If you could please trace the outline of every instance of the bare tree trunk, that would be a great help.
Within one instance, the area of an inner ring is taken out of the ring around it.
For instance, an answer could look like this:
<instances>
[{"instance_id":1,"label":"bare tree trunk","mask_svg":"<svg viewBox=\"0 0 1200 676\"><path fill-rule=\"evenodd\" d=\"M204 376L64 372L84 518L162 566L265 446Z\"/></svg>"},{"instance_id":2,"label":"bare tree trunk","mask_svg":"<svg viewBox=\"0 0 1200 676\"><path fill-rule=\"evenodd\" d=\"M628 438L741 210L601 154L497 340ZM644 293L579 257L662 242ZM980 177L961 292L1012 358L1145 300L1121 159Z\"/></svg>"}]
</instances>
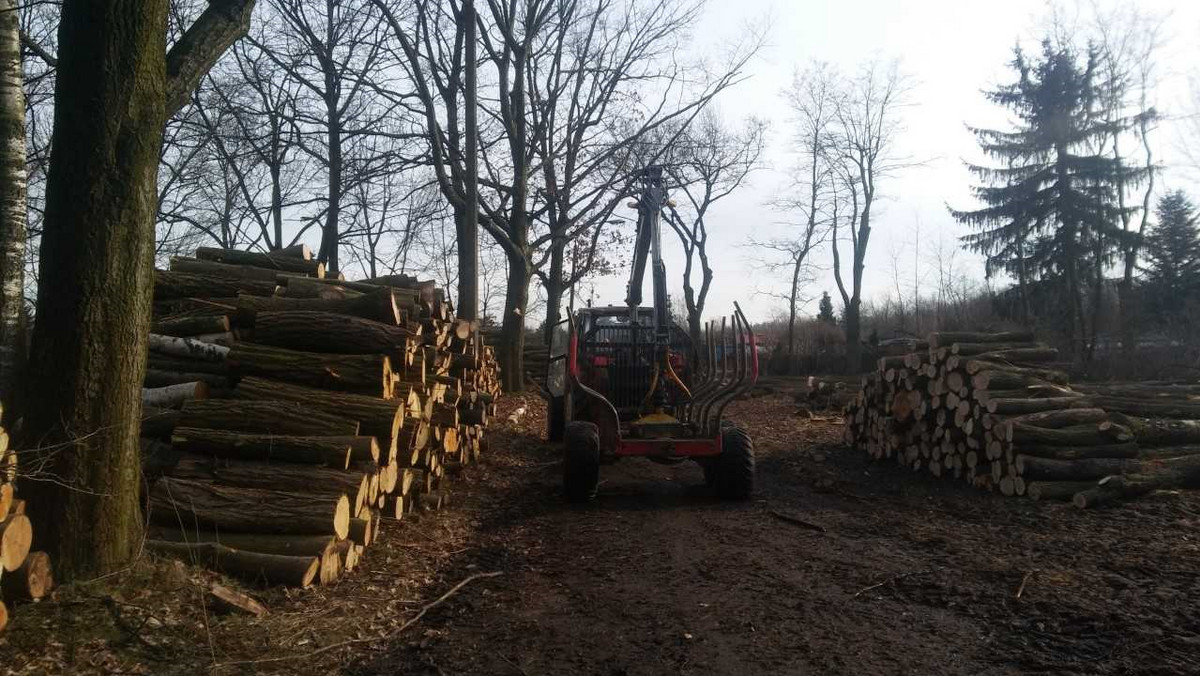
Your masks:
<instances>
[{"instance_id":1,"label":"bare tree trunk","mask_svg":"<svg viewBox=\"0 0 1200 676\"><path fill-rule=\"evenodd\" d=\"M271 187L270 215L274 233L274 241L271 249L283 249L283 226L282 207L281 172L282 168L279 163L274 163L270 167Z\"/></svg>"},{"instance_id":2,"label":"bare tree trunk","mask_svg":"<svg viewBox=\"0 0 1200 676\"><path fill-rule=\"evenodd\" d=\"M64 0L61 11L52 158L46 186L46 209L42 236L37 313L29 366L45 376L29 381L23 439L34 474L25 482L38 537L53 556L58 573L69 579L82 573L113 571L128 562L140 543L138 431L153 285L154 221L157 206L156 176L165 120L182 104L217 57L247 30L254 0L213 0L167 55L165 51L168 4L166 0Z\"/></svg>"},{"instance_id":3,"label":"bare tree trunk","mask_svg":"<svg viewBox=\"0 0 1200 676\"><path fill-rule=\"evenodd\" d=\"M6 136L3 140L3 154L0 158L0 273L0 403L10 407L18 387L25 354L24 272L26 243L26 206L27 186L25 135L25 99L23 89L18 5L16 0L0 0L0 129L5 130Z\"/></svg>"},{"instance_id":4,"label":"bare tree trunk","mask_svg":"<svg viewBox=\"0 0 1200 676\"><path fill-rule=\"evenodd\" d=\"M1094 255L1094 259L1097 263L1093 281L1093 293L1091 313L1091 320L1088 344L1086 348L1086 363L1091 363L1094 359L1100 330L1101 316L1103 309L1104 279L1103 252L1104 245L1101 241L1097 246Z\"/></svg>"},{"instance_id":5,"label":"bare tree trunk","mask_svg":"<svg viewBox=\"0 0 1200 676\"><path fill-rule=\"evenodd\" d=\"M693 346L692 359L694 365L698 366L708 358L705 348L702 319L702 315L700 311L689 311L688 316L688 326L689 334L692 339Z\"/></svg>"},{"instance_id":6,"label":"bare tree trunk","mask_svg":"<svg viewBox=\"0 0 1200 676\"><path fill-rule=\"evenodd\" d=\"M478 214L479 210L478 187L478 147L476 55L476 14L473 0L464 0L460 15L461 29L465 31L464 96L465 131L464 186L466 207L461 219L456 208L458 270L458 296L457 317L472 320L477 319L479 274L478 261Z\"/></svg>"},{"instance_id":7,"label":"bare tree trunk","mask_svg":"<svg viewBox=\"0 0 1200 676\"><path fill-rule=\"evenodd\" d=\"M846 358L845 373L850 374L860 373L862 360L861 345L860 303L858 298L854 298L845 310L845 324Z\"/></svg>"},{"instance_id":8,"label":"bare tree trunk","mask_svg":"<svg viewBox=\"0 0 1200 676\"><path fill-rule=\"evenodd\" d=\"M873 195L871 189L863 187L864 202L860 216L858 236L854 246L852 276L852 293L849 304L845 310L846 351L847 357L846 372L852 374L860 372L862 368L861 347L861 298L862 280L865 267L865 255L870 234L870 218ZM868 177L863 175L863 186L867 185Z\"/></svg>"},{"instance_id":9,"label":"bare tree trunk","mask_svg":"<svg viewBox=\"0 0 1200 676\"><path fill-rule=\"evenodd\" d=\"M788 335L788 342L786 354L788 359L788 371L790 374L795 354L795 327L797 312L797 305L799 289L799 280L803 262L803 258L797 257L794 262L792 274L792 280L789 297L789 312Z\"/></svg>"},{"instance_id":10,"label":"bare tree trunk","mask_svg":"<svg viewBox=\"0 0 1200 676\"><path fill-rule=\"evenodd\" d=\"M40 261L40 281L31 368L54 376L32 380L28 391L26 447L38 446L37 460L59 481L28 481L38 537L44 538L59 571L65 575L112 570L128 561L137 548L140 523L138 438L141 391L151 306L156 174L165 113L165 70L166 0L65 0L61 14L54 129Z\"/></svg>"},{"instance_id":11,"label":"bare tree trunk","mask_svg":"<svg viewBox=\"0 0 1200 676\"><path fill-rule=\"evenodd\" d=\"M340 270L338 253L340 232L339 227L340 204L342 175L342 156L340 123L337 119L336 102L329 106L328 152L328 203L322 235L321 249L322 253L321 259L325 262L327 275L336 277ZM327 81L327 92L331 87Z\"/></svg>"},{"instance_id":12,"label":"bare tree trunk","mask_svg":"<svg viewBox=\"0 0 1200 676\"><path fill-rule=\"evenodd\" d=\"M542 279L546 293L547 303L543 340L546 346L551 346L555 327L561 319L561 305L565 289L564 278L564 268L565 246L558 246L556 241L551 244L550 268L549 273Z\"/></svg>"},{"instance_id":13,"label":"bare tree trunk","mask_svg":"<svg viewBox=\"0 0 1200 676\"><path fill-rule=\"evenodd\" d=\"M501 353L500 357L504 390L511 392L518 392L524 390L524 367L523 360L525 311L527 306L529 282L529 263L525 257L508 251L508 276L504 316L502 322Z\"/></svg>"}]
</instances>

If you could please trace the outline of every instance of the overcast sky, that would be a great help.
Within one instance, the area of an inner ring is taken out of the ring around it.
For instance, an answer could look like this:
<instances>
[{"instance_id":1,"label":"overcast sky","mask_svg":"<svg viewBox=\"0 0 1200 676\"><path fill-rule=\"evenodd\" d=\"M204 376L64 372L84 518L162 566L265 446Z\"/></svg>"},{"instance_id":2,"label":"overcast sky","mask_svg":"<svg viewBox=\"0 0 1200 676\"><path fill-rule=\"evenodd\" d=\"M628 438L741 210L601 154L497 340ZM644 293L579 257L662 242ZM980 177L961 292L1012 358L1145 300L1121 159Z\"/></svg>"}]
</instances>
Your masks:
<instances>
[{"instance_id":1,"label":"overcast sky","mask_svg":"<svg viewBox=\"0 0 1200 676\"><path fill-rule=\"evenodd\" d=\"M769 167L755 174L747 186L714 209L709 222L714 279L707 315L724 314L738 299L753 321L767 319L785 306L766 292L783 290L787 282L755 267L751 251L742 246L751 231L759 240L784 231L781 215L766 206L787 183L786 172L790 165L788 111L780 95L797 68L816 58L849 70L874 55L900 59L902 69L913 79L912 106L906 112L900 154L925 159L925 164L879 185L885 200L877 210L865 277L866 296L879 298L893 288L895 268L909 292L915 274L927 274L940 241L945 252L957 247L956 237L965 231L947 215L945 203L969 208L971 177L963 166L963 158L977 159L974 140L965 125L1003 125L1006 117L983 98L982 91L1012 78L1007 66L1017 40L1032 45L1045 23L1051 6L1042 0L711 0L693 42L699 47L732 37L741 25L768 23L768 44L750 70L753 77L719 102L724 118L735 122L751 114L767 118L771 125L766 162ZM1200 79L1200 0L1136 0L1145 11L1169 16L1166 44L1162 52L1157 106L1170 115L1188 114L1188 75ZM679 244L663 233L672 295L679 298ZM604 281L596 286L598 303L620 303L624 297L624 278ZM1167 126L1158 133L1159 154L1168 165L1178 158L1176 129ZM822 290L828 290L841 310L831 273L825 272L807 288L812 313ZM983 279L980 259L959 251L955 264L964 272ZM1176 170L1163 177L1168 187L1191 188L1200 197L1200 181L1189 182ZM829 266L827 246L818 255L823 266Z\"/></svg>"}]
</instances>

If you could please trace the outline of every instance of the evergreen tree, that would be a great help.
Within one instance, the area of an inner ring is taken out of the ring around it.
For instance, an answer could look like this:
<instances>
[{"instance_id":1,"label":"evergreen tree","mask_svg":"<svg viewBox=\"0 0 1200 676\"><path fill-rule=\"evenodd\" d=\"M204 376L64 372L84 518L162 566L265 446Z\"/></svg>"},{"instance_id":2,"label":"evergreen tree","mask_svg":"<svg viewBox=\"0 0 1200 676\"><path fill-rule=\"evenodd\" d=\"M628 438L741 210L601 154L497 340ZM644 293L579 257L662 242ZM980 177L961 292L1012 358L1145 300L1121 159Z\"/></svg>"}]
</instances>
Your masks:
<instances>
[{"instance_id":1,"label":"evergreen tree","mask_svg":"<svg viewBox=\"0 0 1200 676\"><path fill-rule=\"evenodd\" d=\"M988 99L1010 110L1018 119L1015 130L972 129L985 155L1001 162L1003 167L973 165L969 167L982 183L972 190L985 206L975 211L950 210L956 218L976 231L962 238L966 247L987 256L989 271L998 267L1017 278L1022 287L1034 277L1057 281L1070 310L1068 328L1073 339L1082 337L1084 325L1083 292L1088 279L1099 283L1104 267L1124 233L1119 226L1122 212L1116 193L1118 181L1136 182L1140 173L1101 152L1105 141L1117 127L1130 122L1106 120L1099 110L1098 56L1091 48L1082 64L1071 48L1054 46L1047 40L1034 60L1017 47L1012 65L1017 80L987 93Z\"/></svg>"},{"instance_id":2,"label":"evergreen tree","mask_svg":"<svg viewBox=\"0 0 1200 676\"><path fill-rule=\"evenodd\" d=\"M1156 208L1157 223L1147 236L1144 246L1146 255L1145 282L1155 308L1166 313L1177 311L1200 290L1200 233L1197 228L1196 207L1183 191L1175 191L1161 197Z\"/></svg>"},{"instance_id":3,"label":"evergreen tree","mask_svg":"<svg viewBox=\"0 0 1200 676\"><path fill-rule=\"evenodd\" d=\"M819 312L817 320L831 324L836 323L832 301L828 292L824 292L819 303Z\"/></svg>"}]
</instances>

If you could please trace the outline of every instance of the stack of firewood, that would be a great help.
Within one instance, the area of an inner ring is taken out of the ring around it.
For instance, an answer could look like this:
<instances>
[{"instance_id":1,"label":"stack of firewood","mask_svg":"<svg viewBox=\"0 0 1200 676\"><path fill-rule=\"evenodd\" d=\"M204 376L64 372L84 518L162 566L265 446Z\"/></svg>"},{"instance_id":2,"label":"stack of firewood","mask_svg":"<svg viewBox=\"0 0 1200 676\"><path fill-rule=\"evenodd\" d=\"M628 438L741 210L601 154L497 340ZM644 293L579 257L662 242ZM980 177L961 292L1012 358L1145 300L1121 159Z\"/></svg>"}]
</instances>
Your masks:
<instances>
[{"instance_id":1,"label":"stack of firewood","mask_svg":"<svg viewBox=\"0 0 1200 676\"><path fill-rule=\"evenodd\" d=\"M9 446L9 435L0 428L0 589L4 600L0 604L0 631L8 624L10 606L17 603L40 600L50 591L53 581L50 558L45 552L30 552L33 535L30 519L25 513L25 501L16 498L15 483L17 476L17 453Z\"/></svg>"},{"instance_id":2,"label":"stack of firewood","mask_svg":"<svg viewBox=\"0 0 1200 676\"><path fill-rule=\"evenodd\" d=\"M499 388L498 365L474 323L455 319L450 303L436 284L401 275L352 282L328 278L305 246L267 254L203 248L192 258L176 258L156 275L155 308L143 400L143 466L153 481L149 491L150 549L195 560L233 575L292 587L331 582L354 567L377 534L382 518L400 518L413 511L439 509L447 500L449 473L479 459Z\"/></svg>"},{"instance_id":3,"label":"stack of firewood","mask_svg":"<svg viewBox=\"0 0 1200 676\"><path fill-rule=\"evenodd\" d=\"M1029 332L1000 333L932 333L924 350L879 359L878 369L863 378L861 391L846 408L846 441L878 459L890 458L913 469L956 478L1008 495L1028 495L1035 499L1067 499L1084 508L1162 488L1200 486L1200 447L1200 416L1200 404L1188 398L1200 394L1200 386L1158 383L1138 384L1070 384L1054 349L1036 342Z\"/></svg>"},{"instance_id":4,"label":"stack of firewood","mask_svg":"<svg viewBox=\"0 0 1200 676\"><path fill-rule=\"evenodd\" d=\"M804 409L810 412L818 412L832 409L836 411L842 409L855 399L859 378L855 376L808 376L805 380L803 388L797 390L794 395L795 402Z\"/></svg>"}]
</instances>

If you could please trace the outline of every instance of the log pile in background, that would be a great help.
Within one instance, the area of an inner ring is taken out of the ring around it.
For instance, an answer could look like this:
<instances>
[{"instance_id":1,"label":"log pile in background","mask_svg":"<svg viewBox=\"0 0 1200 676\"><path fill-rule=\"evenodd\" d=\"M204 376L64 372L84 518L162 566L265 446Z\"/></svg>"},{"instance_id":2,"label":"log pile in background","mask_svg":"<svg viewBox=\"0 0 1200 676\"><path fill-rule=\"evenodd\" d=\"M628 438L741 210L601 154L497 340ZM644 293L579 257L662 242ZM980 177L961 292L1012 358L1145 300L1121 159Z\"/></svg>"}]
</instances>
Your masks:
<instances>
[{"instance_id":1,"label":"log pile in background","mask_svg":"<svg viewBox=\"0 0 1200 676\"><path fill-rule=\"evenodd\" d=\"M0 630L4 629L9 620L9 609L16 604L41 600L51 590L53 583L50 556L44 552L30 551L33 538L31 523L25 512L25 502L16 497L17 453L10 447L8 434L0 428L0 594L4 598L0 605Z\"/></svg>"},{"instance_id":2,"label":"log pile in background","mask_svg":"<svg viewBox=\"0 0 1200 676\"><path fill-rule=\"evenodd\" d=\"M447 497L451 472L479 459L486 429L500 391L496 359L474 323L455 319L450 303L436 284L397 274L358 282L328 278L305 246L269 253L199 248L194 258L172 258L169 271L156 271L155 308L143 395L143 467L150 480L149 548L254 581L294 586L331 582L354 567L377 534L382 518L400 518L415 510L440 509Z\"/></svg>"},{"instance_id":3,"label":"log pile in background","mask_svg":"<svg viewBox=\"0 0 1200 676\"><path fill-rule=\"evenodd\" d=\"M1181 383L1135 383L1071 384L1055 350L1035 341L1030 332L931 334L924 349L880 358L877 369L862 378L861 389L845 409L846 441L877 459L890 459L911 469L956 479L1009 496L1027 495L1034 499L1071 500L1080 507L1090 507L1166 488L1200 488L1200 385Z\"/></svg>"},{"instance_id":4,"label":"log pile in background","mask_svg":"<svg viewBox=\"0 0 1200 676\"><path fill-rule=\"evenodd\" d=\"M860 379L858 376L810 376L805 379L805 386L794 393L794 400L798 405L809 412L818 412L832 410L836 411L843 409L856 397Z\"/></svg>"}]
</instances>

